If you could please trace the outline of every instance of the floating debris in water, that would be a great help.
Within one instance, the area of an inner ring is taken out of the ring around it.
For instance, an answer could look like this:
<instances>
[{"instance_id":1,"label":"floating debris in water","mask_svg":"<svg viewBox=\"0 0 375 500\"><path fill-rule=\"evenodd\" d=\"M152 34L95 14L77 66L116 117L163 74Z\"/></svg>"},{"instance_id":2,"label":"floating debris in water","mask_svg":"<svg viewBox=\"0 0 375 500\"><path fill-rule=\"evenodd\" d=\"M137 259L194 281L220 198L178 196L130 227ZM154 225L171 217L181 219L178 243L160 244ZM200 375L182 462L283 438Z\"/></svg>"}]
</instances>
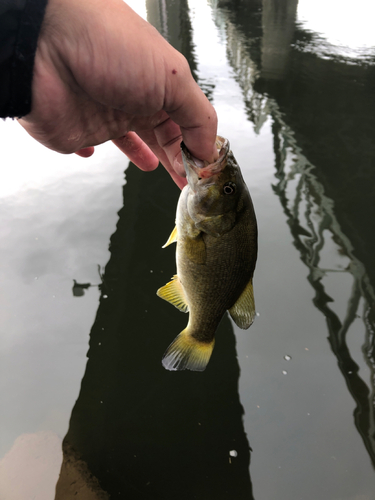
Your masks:
<instances>
[{"instance_id":1,"label":"floating debris in water","mask_svg":"<svg viewBox=\"0 0 375 500\"><path fill-rule=\"evenodd\" d=\"M284 358L287 362L288 361L292 359L290 355L285 355Z\"/></svg>"},{"instance_id":2,"label":"floating debris in water","mask_svg":"<svg viewBox=\"0 0 375 500\"><path fill-rule=\"evenodd\" d=\"M73 296L78 297L80 297L84 295L85 291L92 287L97 287L100 291L102 288L102 284L104 283L97 284L85 283L78 283L74 278L73 281L73 287L72 292L73 290ZM99 275L103 283L103 275L101 273L100 269L100 265L98 265L98 269Z\"/></svg>"},{"instance_id":3,"label":"floating debris in water","mask_svg":"<svg viewBox=\"0 0 375 500\"><path fill-rule=\"evenodd\" d=\"M282 372L283 375L286 375L287 373L286 369L285 371L284 369Z\"/></svg>"},{"instance_id":4,"label":"floating debris in water","mask_svg":"<svg viewBox=\"0 0 375 500\"><path fill-rule=\"evenodd\" d=\"M231 457L237 457L238 454L236 450L231 450L229 453Z\"/></svg>"}]
</instances>

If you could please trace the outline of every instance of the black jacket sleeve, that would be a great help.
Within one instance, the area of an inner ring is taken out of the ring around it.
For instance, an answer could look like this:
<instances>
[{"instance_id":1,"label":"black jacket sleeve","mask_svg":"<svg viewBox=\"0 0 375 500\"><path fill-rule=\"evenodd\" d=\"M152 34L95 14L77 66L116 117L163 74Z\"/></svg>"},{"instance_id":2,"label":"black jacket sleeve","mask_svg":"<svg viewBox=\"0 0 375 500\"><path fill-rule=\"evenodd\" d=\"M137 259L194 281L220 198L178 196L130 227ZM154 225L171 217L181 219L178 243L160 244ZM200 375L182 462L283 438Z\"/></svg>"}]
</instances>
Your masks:
<instances>
[{"instance_id":1,"label":"black jacket sleeve","mask_svg":"<svg viewBox=\"0 0 375 500\"><path fill-rule=\"evenodd\" d=\"M40 28L43 20L46 5L48 0L0 0L0 117L20 117L29 113L31 109L31 90L34 60Z\"/></svg>"}]
</instances>

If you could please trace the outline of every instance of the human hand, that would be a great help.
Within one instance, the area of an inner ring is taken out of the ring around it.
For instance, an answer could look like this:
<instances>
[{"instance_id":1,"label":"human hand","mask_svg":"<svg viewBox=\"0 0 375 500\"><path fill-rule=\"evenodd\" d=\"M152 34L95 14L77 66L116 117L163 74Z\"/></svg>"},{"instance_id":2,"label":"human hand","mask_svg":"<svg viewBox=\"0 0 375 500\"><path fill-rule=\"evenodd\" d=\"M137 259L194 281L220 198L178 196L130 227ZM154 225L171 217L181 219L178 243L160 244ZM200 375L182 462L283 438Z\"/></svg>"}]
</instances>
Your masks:
<instances>
[{"instance_id":1,"label":"human hand","mask_svg":"<svg viewBox=\"0 0 375 500\"><path fill-rule=\"evenodd\" d=\"M35 58L32 94L32 112L19 121L29 134L49 148L62 153L76 153L82 156L90 156L94 151L93 146L111 140L142 170L154 170L161 161L179 187L186 185L180 150L181 138L194 156L212 162L218 157L215 145L217 121L214 109L192 77L186 59L177 51L150 25L121 0L49 0L39 39Z\"/></svg>"}]
</instances>

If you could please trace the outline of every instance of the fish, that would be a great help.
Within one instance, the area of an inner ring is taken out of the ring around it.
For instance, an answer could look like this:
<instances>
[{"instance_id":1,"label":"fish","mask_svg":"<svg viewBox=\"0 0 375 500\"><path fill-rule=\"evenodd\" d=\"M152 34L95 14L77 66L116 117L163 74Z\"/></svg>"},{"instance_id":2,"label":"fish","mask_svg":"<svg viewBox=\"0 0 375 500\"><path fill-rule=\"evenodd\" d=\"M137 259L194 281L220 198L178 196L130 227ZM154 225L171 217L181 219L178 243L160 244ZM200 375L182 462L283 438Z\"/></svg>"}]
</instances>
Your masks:
<instances>
[{"instance_id":1,"label":"fish","mask_svg":"<svg viewBox=\"0 0 375 500\"><path fill-rule=\"evenodd\" d=\"M256 317L253 288L253 278L257 257L257 223L253 205L249 191L244 181L240 168L231 151L229 141L218 135L216 141L219 157L214 163L199 160L193 157L182 141L181 145L182 157L188 183L183 189L179 198L176 213L176 225L163 248L176 242L176 263L177 271L169 283L157 290L157 296L169 302L182 312L189 313L188 325L173 341L164 354L162 361L164 368L172 371L181 370L204 371L210 359L215 342L215 331L227 310L238 327L248 329Z\"/></svg>"}]
</instances>

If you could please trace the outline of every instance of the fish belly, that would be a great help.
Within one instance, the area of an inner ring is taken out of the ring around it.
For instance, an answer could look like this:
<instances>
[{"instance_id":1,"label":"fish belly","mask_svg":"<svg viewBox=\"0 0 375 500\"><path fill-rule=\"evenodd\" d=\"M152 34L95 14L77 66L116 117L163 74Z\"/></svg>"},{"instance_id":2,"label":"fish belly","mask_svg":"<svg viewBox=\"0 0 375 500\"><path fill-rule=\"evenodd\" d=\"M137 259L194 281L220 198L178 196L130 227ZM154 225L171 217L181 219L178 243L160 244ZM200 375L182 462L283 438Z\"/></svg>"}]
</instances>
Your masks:
<instances>
[{"instance_id":1,"label":"fish belly","mask_svg":"<svg viewBox=\"0 0 375 500\"><path fill-rule=\"evenodd\" d=\"M198 264L190 259L186 254L183 243L178 243L177 252L177 274L183 287L189 307L190 314L189 319L189 330L192 336L201 341L211 341L219 323L226 311L233 306L252 277L254 267L251 250L251 240L234 228L232 231L218 238L213 237L206 234L203 237L206 248L206 263Z\"/></svg>"}]
</instances>

